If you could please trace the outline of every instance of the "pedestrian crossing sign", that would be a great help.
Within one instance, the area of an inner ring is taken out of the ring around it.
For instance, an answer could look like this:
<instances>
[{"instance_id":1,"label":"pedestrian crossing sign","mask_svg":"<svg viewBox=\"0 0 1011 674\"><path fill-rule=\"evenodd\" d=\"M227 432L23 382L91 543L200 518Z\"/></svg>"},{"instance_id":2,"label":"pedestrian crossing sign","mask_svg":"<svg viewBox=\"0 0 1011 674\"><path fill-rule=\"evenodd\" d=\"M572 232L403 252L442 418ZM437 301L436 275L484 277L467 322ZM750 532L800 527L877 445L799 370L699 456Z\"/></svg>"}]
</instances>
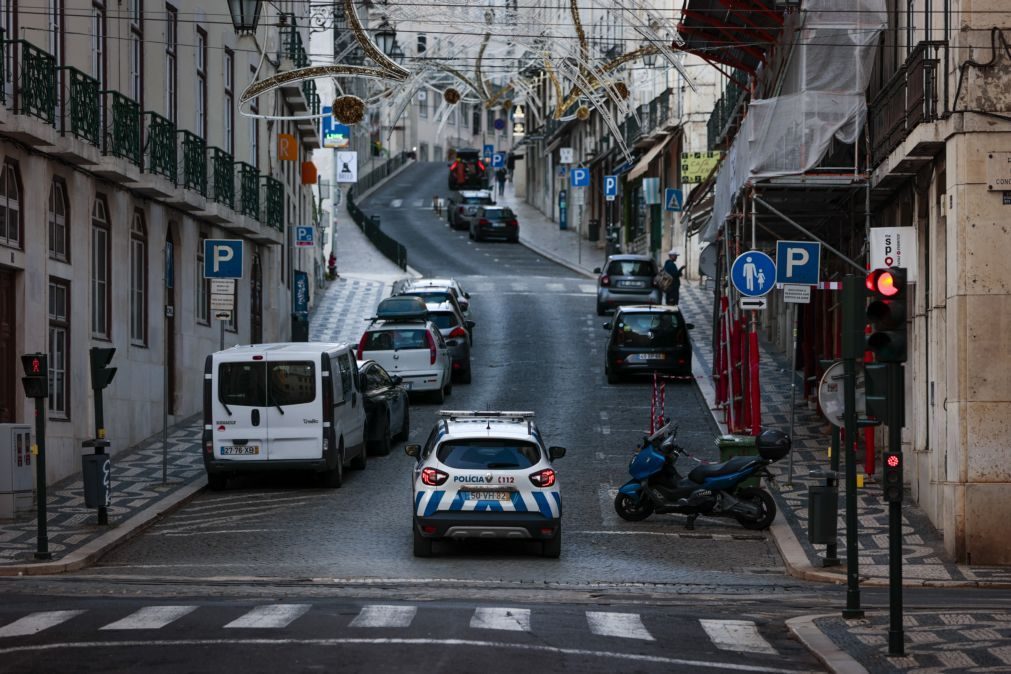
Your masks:
<instances>
[{"instance_id":1,"label":"pedestrian crossing sign","mask_svg":"<svg viewBox=\"0 0 1011 674\"><path fill-rule=\"evenodd\" d=\"M683 193L681 190L673 188L666 188L665 193L665 210L673 212L678 212L682 211L683 201Z\"/></svg>"}]
</instances>

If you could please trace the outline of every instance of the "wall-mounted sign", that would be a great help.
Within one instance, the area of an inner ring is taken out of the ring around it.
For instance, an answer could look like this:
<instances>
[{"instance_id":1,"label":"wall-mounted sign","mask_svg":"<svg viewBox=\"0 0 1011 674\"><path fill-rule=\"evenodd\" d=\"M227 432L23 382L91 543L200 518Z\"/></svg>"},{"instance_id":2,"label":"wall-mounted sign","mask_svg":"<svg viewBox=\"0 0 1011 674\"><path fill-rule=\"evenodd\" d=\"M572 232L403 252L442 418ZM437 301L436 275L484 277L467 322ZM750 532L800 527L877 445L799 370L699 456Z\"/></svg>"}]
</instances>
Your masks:
<instances>
[{"instance_id":1,"label":"wall-mounted sign","mask_svg":"<svg viewBox=\"0 0 1011 674\"><path fill-rule=\"evenodd\" d=\"M721 152L716 151L714 152L704 152L682 153L681 158L681 179L682 183L700 183L707 178L718 163L722 155Z\"/></svg>"},{"instance_id":2,"label":"wall-mounted sign","mask_svg":"<svg viewBox=\"0 0 1011 674\"><path fill-rule=\"evenodd\" d=\"M295 136L291 134L281 133L278 136L278 144L277 148L278 154L278 159L282 161L297 161L298 157L298 146Z\"/></svg>"},{"instance_id":3,"label":"wall-mounted sign","mask_svg":"<svg viewBox=\"0 0 1011 674\"><path fill-rule=\"evenodd\" d=\"M916 268L917 252L917 240L915 227L877 227L870 230L869 256L871 269L891 267L899 267L907 269L907 282L915 282L917 278Z\"/></svg>"},{"instance_id":4,"label":"wall-mounted sign","mask_svg":"<svg viewBox=\"0 0 1011 674\"><path fill-rule=\"evenodd\" d=\"M990 152L987 156L987 185L988 191L1011 191L1011 152Z\"/></svg>"},{"instance_id":5,"label":"wall-mounted sign","mask_svg":"<svg viewBox=\"0 0 1011 674\"><path fill-rule=\"evenodd\" d=\"M357 151L336 151L337 173L337 183L357 183Z\"/></svg>"}]
</instances>

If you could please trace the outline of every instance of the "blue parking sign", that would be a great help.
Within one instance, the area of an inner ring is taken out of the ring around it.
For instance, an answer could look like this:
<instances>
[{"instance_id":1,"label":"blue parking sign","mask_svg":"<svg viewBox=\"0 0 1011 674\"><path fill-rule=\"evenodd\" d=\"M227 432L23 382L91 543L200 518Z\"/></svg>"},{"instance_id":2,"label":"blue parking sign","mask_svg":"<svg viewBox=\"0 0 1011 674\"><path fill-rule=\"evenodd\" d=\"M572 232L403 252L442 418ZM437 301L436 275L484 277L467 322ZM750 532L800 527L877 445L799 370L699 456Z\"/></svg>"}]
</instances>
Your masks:
<instances>
[{"instance_id":1,"label":"blue parking sign","mask_svg":"<svg viewBox=\"0 0 1011 674\"><path fill-rule=\"evenodd\" d=\"M497 152L492 155L492 168L504 168L506 163L506 153L502 152Z\"/></svg>"},{"instance_id":2,"label":"blue parking sign","mask_svg":"<svg viewBox=\"0 0 1011 674\"><path fill-rule=\"evenodd\" d=\"M777 283L800 285L818 285L820 272L820 242L802 241L777 241Z\"/></svg>"},{"instance_id":3,"label":"blue parking sign","mask_svg":"<svg viewBox=\"0 0 1011 674\"><path fill-rule=\"evenodd\" d=\"M242 278L243 260L243 240L236 240L204 239L204 277L224 279L231 278Z\"/></svg>"},{"instance_id":4,"label":"blue parking sign","mask_svg":"<svg viewBox=\"0 0 1011 674\"><path fill-rule=\"evenodd\" d=\"M590 182L590 172L588 168L573 168L570 173L571 185L573 187L588 187Z\"/></svg>"},{"instance_id":5,"label":"blue parking sign","mask_svg":"<svg viewBox=\"0 0 1011 674\"><path fill-rule=\"evenodd\" d=\"M296 246L302 247L314 245L314 230L313 226L296 226Z\"/></svg>"},{"instance_id":6,"label":"blue parking sign","mask_svg":"<svg viewBox=\"0 0 1011 674\"><path fill-rule=\"evenodd\" d=\"M615 175L604 175L604 193L606 197L611 198L615 197L617 195L618 177Z\"/></svg>"}]
</instances>

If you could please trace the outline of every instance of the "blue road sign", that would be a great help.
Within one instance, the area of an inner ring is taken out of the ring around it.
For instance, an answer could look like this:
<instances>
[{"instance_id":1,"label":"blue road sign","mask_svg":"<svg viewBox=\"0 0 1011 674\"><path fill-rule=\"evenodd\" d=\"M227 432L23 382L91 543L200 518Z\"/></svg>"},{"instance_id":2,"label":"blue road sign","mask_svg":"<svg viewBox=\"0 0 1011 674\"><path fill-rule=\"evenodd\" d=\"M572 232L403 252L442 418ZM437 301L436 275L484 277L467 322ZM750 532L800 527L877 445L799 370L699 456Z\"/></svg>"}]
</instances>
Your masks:
<instances>
[{"instance_id":1,"label":"blue road sign","mask_svg":"<svg viewBox=\"0 0 1011 674\"><path fill-rule=\"evenodd\" d=\"M204 270L203 277L208 278L242 278L243 260L243 240L236 240L204 239Z\"/></svg>"},{"instance_id":2,"label":"blue road sign","mask_svg":"<svg viewBox=\"0 0 1011 674\"><path fill-rule=\"evenodd\" d=\"M757 251L747 251L736 258L731 268L731 280L733 284L742 295L749 297L759 297L765 295L775 286L776 278L776 266L772 258L763 252Z\"/></svg>"},{"instance_id":3,"label":"blue road sign","mask_svg":"<svg viewBox=\"0 0 1011 674\"><path fill-rule=\"evenodd\" d=\"M665 210L674 212L678 212L682 211L683 201L683 193L681 190L673 188L666 188L664 201L665 205Z\"/></svg>"},{"instance_id":4,"label":"blue road sign","mask_svg":"<svg viewBox=\"0 0 1011 674\"><path fill-rule=\"evenodd\" d=\"M798 241L777 241L777 283L803 285L817 285L819 281L820 254L821 246L820 242Z\"/></svg>"},{"instance_id":5,"label":"blue road sign","mask_svg":"<svg viewBox=\"0 0 1011 674\"><path fill-rule=\"evenodd\" d=\"M506 153L502 152L497 152L492 155L492 168L504 168L506 164Z\"/></svg>"},{"instance_id":6,"label":"blue road sign","mask_svg":"<svg viewBox=\"0 0 1011 674\"><path fill-rule=\"evenodd\" d=\"M590 183L590 172L588 168L573 168L570 173L571 179L571 187L588 187Z\"/></svg>"},{"instance_id":7,"label":"blue road sign","mask_svg":"<svg viewBox=\"0 0 1011 674\"><path fill-rule=\"evenodd\" d=\"M345 148L349 146L350 140L350 130L348 126L338 123L331 113L331 107L325 105L321 110L323 115L320 120L320 130L324 148Z\"/></svg>"},{"instance_id":8,"label":"blue road sign","mask_svg":"<svg viewBox=\"0 0 1011 674\"><path fill-rule=\"evenodd\" d=\"M494 119L493 125L495 129L500 131L505 129L506 124L505 120L501 119Z\"/></svg>"},{"instance_id":9,"label":"blue road sign","mask_svg":"<svg viewBox=\"0 0 1011 674\"><path fill-rule=\"evenodd\" d=\"M302 247L307 246L312 246L314 243L314 230L313 226L296 226L296 246Z\"/></svg>"},{"instance_id":10,"label":"blue road sign","mask_svg":"<svg viewBox=\"0 0 1011 674\"><path fill-rule=\"evenodd\" d=\"M494 145L490 144L485 144L483 147L483 152L482 156L486 159L490 160L495 153L494 149Z\"/></svg>"},{"instance_id":11,"label":"blue road sign","mask_svg":"<svg viewBox=\"0 0 1011 674\"><path fill-rule=\"evenodd\" d=\"M617 175L604 175L604 193L606 197L614 197L617 195L618 179Z\"/></svg>"}]
</instances>

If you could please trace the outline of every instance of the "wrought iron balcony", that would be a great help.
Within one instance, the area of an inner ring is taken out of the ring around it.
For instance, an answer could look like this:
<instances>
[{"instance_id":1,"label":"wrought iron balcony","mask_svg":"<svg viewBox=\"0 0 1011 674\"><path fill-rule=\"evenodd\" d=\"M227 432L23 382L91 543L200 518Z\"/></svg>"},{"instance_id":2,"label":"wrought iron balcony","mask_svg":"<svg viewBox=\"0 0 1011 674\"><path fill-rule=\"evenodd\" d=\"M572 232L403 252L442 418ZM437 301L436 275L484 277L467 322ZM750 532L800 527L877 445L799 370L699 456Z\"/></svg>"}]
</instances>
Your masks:
<instances>
[{"instance_id":1,"label":"wrought iron balcony","mask_svg":"<svg viewBox=\"0 0 1011 674\"><path fill-rule=\"evenodd\" d=\"M301 68L311 64L303 44L302 36L298 30L297 23L293 14L286 13L281 15L283 22L280 29L281 37L281 56L285 57L293 62L296 67Z\"/></svg>"},{"instance_id":2,"label":"wrought iron balcony","mask_svg":"<svg viewBox=\"0 0 1011 674\"><path fill-rule=\"evenodd\" d=\"M53 56L23 39L4 42L4 59L8 60L8 64L16 64L17 72L12 73L15 87L14 92L14 114L33 116L55 127L55 115L57 96L55 61Z\"/></svg>"},{"instance_id":3,"label":"wrought iron balcony","mask_svg":"<svg viewBox=\"0 0 1011 674\"><path fill-rule=\"evenodd\" d=\"M707 123L707 135L708 147L709 151L718 150L729 145L732 137L734 122L739 121L738 106L746 92L738 82L743 83L748 81L748 72L738 69L733 72L731 81L726 85L724 92L716 103Z\"/></svg>"},{"instance_id":4,"label":"wrought iron balcony","mask_svg":"<svg viewBox=\"0 0 1011 674\"><path fill-rule=\"evenodd\" d=\"M278 231L284 232L284 186L280 181L268 176L263 176L264 197L264 217L260 220L268 226Z\"/></svg>"},{"instance_id":5,"label":"wrought iron balcony","mask_svg":"<svg viewBox=\"0 0 1011 674\"><path fill-rule=\"evenodd\" d=\"M138 103L116 91L105 91L106 109L104 143L104 153L110 155L126 159L137 166L141 166L141 111Z\"/></svg>"},{"instance_id":6,"label":"wrought iron balcony","mask_svg":"<svg viewBox=\"0 0 1011 674\"><path fill-rule=\"evenodd\" d=\"M307 102L311 114L316 115L320 115L320 99L317 93L317 87L315 81L311 80L305 80L302 84L302 90Z\"/></svg>"},{"instance_id":7,"label":"wrought iron balcony","mask_svg":"<svg viewBox=\"0 0 1011 674\"><path fill-rule=\"evenodd\" d=\"M217 147L208 147L208 156L210 180L208 196L215 201L230 208L234 208L235 186L234 160L232 155Z\"/></svg>"},{"instance_id":8,"label":"wrought iron balcony","mask_svg":"<svg viewBox=\"0 0 1011 674\"><path fill-rule=\"evenodd\" d=\"M196 191L203 196L207 196L207 171L206 144L204 139L186 130L177 131L181 137L183 187Z\"/></svg>"},{"instance_id":9,"label":"wrought iron balcony","mask_svg":"<svg viewBox=\"0 0 1011 674\"><path fill-rule=\"evenodd\" d=\"M244 162L237 162L238 169L239 197L238 211L242 214L260 220L259 178L260 177L255 167Z\"/></svg>"},{"instance_id":10,"label":"wrought iron balcony","mask_svg":"<svg viewBox=\"0 0 1011 674\"><path fill-rule=\"evenodd\" d=\"M62 69L67 75L69 94L69 106L65 102L63 108L63 131L66 132L67 117L69 117L70 132L76 137L98 147L100 143L100 126L101 98L98 80L85 74L74 67L67 66Z\"/></svg>"},{"instance_id":11,"label":"wrought iron balcony","mask_svg":"<svg viewBox=\"0 0 1011 674\"><path fill-rule=\"evenodd\" d=\"M144 149L145 167L147 172L164 176L174 184L177 184L178 162L178 150L175 125L169 119L149 110L146 114L146 133Z\"/></svg>"}]
</instances>

